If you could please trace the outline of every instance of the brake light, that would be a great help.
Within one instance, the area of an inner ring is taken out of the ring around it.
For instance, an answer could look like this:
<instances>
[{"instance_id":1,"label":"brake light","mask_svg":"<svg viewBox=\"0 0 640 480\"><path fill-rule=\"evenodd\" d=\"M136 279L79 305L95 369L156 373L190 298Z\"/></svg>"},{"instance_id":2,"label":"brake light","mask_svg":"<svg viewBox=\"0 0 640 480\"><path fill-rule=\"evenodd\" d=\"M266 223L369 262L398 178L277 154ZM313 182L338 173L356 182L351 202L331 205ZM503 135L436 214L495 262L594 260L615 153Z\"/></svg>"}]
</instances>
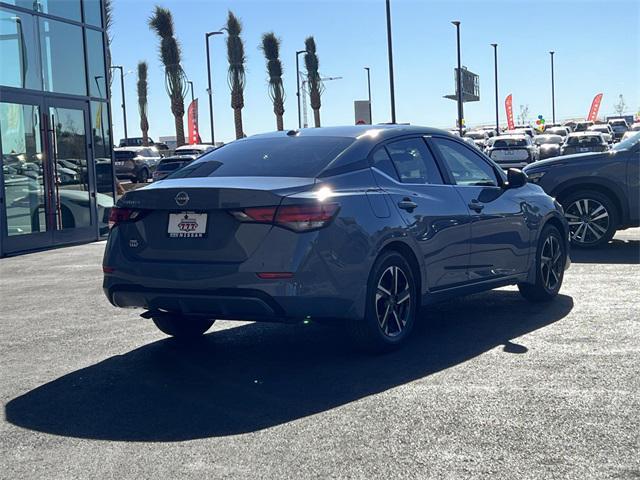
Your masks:
<instances>
[{"instance_id":1,"label":"brake light","mask_svg":"<svg viewBox=\"0 0 640 480\"><path fill-rule=\"evenodd\" d=\"M303 231L321 228L328 224L338 211L339 205L335 203L321 203L313 205L289 205L278 208L275 219L276 224L289 228L296 231Z\"/></svg>"},{"instance_id":2,"label":"brake light","mask_svg":"<svg viewBox=\"0 0 640 480\"><path fill-rule=\"evenodd\" d=\"M109 230L121 223L132 222L140 219L142 215L142 211L133 209L113 207L110 211L109 218Z\"/></svg>"},{"instance_id":3,"label":"brake light","mask_svg":"<svg viewBox=\"0 0 640 480\"><path fill-rule=\"evenodd\" d=\"M286 205L278 207L252 207L230 212L238 220L244 222L266 223L278 225L299 232L313 230L326 226L333 218L339 210L339 205L336 203L317 203L319 204L299 205Z\"/></svg>"}]
</instances>

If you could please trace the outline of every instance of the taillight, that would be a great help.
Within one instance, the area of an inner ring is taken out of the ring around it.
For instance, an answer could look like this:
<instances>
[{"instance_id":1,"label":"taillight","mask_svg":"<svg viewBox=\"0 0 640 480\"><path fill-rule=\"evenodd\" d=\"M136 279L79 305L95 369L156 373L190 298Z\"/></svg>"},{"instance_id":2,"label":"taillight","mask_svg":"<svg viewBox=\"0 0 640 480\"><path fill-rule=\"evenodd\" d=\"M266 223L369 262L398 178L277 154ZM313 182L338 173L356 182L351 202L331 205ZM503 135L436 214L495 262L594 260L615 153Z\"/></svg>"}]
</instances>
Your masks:
<instances>
[{"instance_id":1,"label":"taillight","mask_svg":"<svg viewBox=\"0 0 640 480\"><path fill-rule=\"evenodd\" d=\"M238 220L244 222L266 223L278 225L298 232L307 231L321 228L327 225L333 218L339 210L339 205L335 203L318 203L320 204L298 205L286 205L278 207L252 207L230 212Z\"/></svg>"},{"instance_id":2,"label":"taillight","mask_svg":"<svg viewBox=\"0 0 640 480\"><path fill-rule=\"evenodd\" d=\"M275 219L275 223L277 224L296 231L303 231L321 228L330 222L338 211L339 205L335 203L322 203L314 205L292 205L282 206L278 208Z\"/></svg>"},{"instance_id":3,"label":"taillight","mask_svg":"<svg viewBox=\"0 0 640 480\"><path fill-rule=\"evenodd\" d=\"M109 230L121 223L130 222L134 222L142 217L143 211L134 209L113 207L110 212L109 219Z\"/></svg>"}]
</instances>

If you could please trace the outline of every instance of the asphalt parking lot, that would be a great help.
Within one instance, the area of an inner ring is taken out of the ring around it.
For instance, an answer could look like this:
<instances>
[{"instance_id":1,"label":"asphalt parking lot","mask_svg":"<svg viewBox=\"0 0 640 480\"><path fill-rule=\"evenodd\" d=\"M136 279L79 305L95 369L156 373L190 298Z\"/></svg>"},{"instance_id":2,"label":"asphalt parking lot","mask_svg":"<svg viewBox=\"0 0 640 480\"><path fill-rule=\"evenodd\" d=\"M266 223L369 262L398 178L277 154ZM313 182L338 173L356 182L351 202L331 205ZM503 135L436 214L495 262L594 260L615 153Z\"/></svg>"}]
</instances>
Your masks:
<instances>
[{"instance_id":1,"label":"asphalt parking lot","mask_svg":"<svg viewBox=\"0 0 640 480\"><path fill-rule=\"evenodd\" d=\"M372 358L353 351L339 328L312 324L288 326L219 321L200 344L189 349L165 337L135 311L112 308L102 294L100 263L104 242L0 260L1 347L0 392L5 412L0 427L0 478L7 478L319 478L512 478L639 479L640 467L640 228L619 233L607 249L575 253L560 296L550 305L529 305L513 287L472 296L426 309L412 341L402 352Z\"/></svg>"}]
</instances>

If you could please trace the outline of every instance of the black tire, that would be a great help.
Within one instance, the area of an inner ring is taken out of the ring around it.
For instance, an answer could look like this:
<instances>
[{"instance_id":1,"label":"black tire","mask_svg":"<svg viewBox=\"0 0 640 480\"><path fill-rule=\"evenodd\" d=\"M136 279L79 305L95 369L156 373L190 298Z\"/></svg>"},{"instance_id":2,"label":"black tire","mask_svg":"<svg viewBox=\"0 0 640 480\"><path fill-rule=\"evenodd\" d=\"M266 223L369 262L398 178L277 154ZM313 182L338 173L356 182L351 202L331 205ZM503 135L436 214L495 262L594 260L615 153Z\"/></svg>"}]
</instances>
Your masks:
<instances>
[{"instance_id":1,"label":"black tire","mask_svg":"<svg viewBox=\"0 0 640 480\"><path fill-rule=\"evenodd\" d=\"M138 173L135 184L136 183L147 183L147 182L149 178L149 173L148 169L144 168L138 172Z\"/></svg>"},{"instance_id":2,"label":"black tire","mask_svg":"<svg viewBox=\"0 0 640 480\"><path fill-rule=\"evenodd\" d=\"M419 306L417 284L411 267L403 255L395 251L389 251L380 255L371 269L367 285L365 317L361 319L353 319L348 322L349 331L357 346L364 350L375 353L382 353L391 351L401 346L411 333ZM386 290L390 295L385 294L382 290ZM395 279L398 285L394 288Z\"/></svg>"},{"instance_id":3,"label":"black tire","mask_svg":"<svg viewBox=\"0 0 640 480\"><path fill-rule=\"evenodd\" d=\"M612 239L616 232L619 216L616 206L610 197L600 192L593 190L580 190L563 197L561 202L565 212L565 216L570 226L570 237L572 246L579 248L597 248L607 244ZM604 213L608 215L604 218L598 218ZM590 216L589 212L596 212ZM598 239L596 235L601 235Z\"/></svg>"},{"instance_id":4,"label":"black tire","mask_svg":"<svg viewBox=\"0 0 640 480\"><path fill-rule=\"evenodd\" d=\"M179 315L165 314L152 319L157 328L166 334L174 337L180 339L192 340L201 337L214 323L216 319L206 319L194 317L187 317Z\"/></svg>"},{"instance_id":5,"label":"black tire","mask_svg":"<svg viewBox=\"0 0 640 480\"><path fill-rule=\"evenodd\" d=\"M550 301L555 298L558 294L562 285L567 254L566 246L566 242L559 230L554 225L546 225L543 229L540 236L536 253L535 263L536 275L535 284L521 283L518 286L520 292L524 298L532 302L545 302ZM559 252L556 257L551 249L554 244L559 248ZM550 262L545 258L551 258Z\"/></svg>"}]
</instances>

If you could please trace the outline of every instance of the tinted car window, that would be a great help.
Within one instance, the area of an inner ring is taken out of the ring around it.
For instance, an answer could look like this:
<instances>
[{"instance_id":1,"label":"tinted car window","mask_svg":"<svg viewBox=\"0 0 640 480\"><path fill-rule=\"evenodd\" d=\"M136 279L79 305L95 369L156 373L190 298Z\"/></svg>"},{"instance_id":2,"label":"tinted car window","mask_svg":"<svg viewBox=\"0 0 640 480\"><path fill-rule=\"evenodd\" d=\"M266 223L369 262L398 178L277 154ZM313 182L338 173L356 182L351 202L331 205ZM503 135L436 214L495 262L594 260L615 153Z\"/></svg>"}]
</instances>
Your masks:
<instances>
[{"instance_id":1,"label":"tinted car window","mask_svg":"<svg viewBox=\"0 0 640 480\"><path fill-rule=\"evenodd\" d=\"M134 152L132 151L116 151L118 150L114 151L114 156L116 160L123 160L132 159L136 156Z\"/></svg>"},{"instance_id":2,"label":"tinted car window","mask_svg":"<svg viewBox=\"0 0 640 480\"><path fill-rule=\"evenodd\" d=\"M316 177L328 164L353 143L354 138L336 137L302 137L257 138L235 141L201 156L195 162L173 174L169 178L178 178L230 176L269 176Z\"/></svg>"},{"instance_id":3,"label":"tinted car window","mask_svg":"<svg viewBox=\"0 0 640 480\"><path fill-rule=\"evenodd\" d=\"M394 166L385 148L381 147L374 152L372 156L373 166L391 177L398 180L398 176Z\"/></svg>"},{"instance_id":4,"label":"tinted car window","mask_svg":"<svg viewBox=\"0 0 640 480\"><path fill-rule=\"evenodd\" d=\"M442 184L442 179L434 158L430 151L422 139L416 138L393 142L386 145L387 150L397 171L401 182L408 183L417 183Z\"/></svg>"},{"instance_id":5,"label":"tinted car window","mask_svg":"<svg viewBox=\"0 0 640 480\"><path fill-rule=\"evenodd\" d=\"M598 145L602 144L603 140L600 136L594 136L578 136L568 137L567 142L566 140L566 145L572 145L570 146L579 145L587 146L590 145Z\"/></svg>"},{"instance_id":6,"label":"tinted car window","mask_svg":"<svg viewBox=\"0 0 640 480\"><path fill-rule=\"evenodd\" d=\"M479 156L474 153L466 147L450 139L438 138L434 138L433 141L451 172L454 180L457 185L477 186L497 186L498 182L495 172L491 166Z\"/></svg>"},{"instance_id":7,"label":"tinted car window","mask_svg":"<svg viewBox=\"0 0 640 480\"><path fill-rule=\"evenodd\" d=\"M525 147L529 144L526 138L506 138L504 139L498 139L494 140L491 146L495 148L523 147Z\"/></svg>"}]
</instances>

